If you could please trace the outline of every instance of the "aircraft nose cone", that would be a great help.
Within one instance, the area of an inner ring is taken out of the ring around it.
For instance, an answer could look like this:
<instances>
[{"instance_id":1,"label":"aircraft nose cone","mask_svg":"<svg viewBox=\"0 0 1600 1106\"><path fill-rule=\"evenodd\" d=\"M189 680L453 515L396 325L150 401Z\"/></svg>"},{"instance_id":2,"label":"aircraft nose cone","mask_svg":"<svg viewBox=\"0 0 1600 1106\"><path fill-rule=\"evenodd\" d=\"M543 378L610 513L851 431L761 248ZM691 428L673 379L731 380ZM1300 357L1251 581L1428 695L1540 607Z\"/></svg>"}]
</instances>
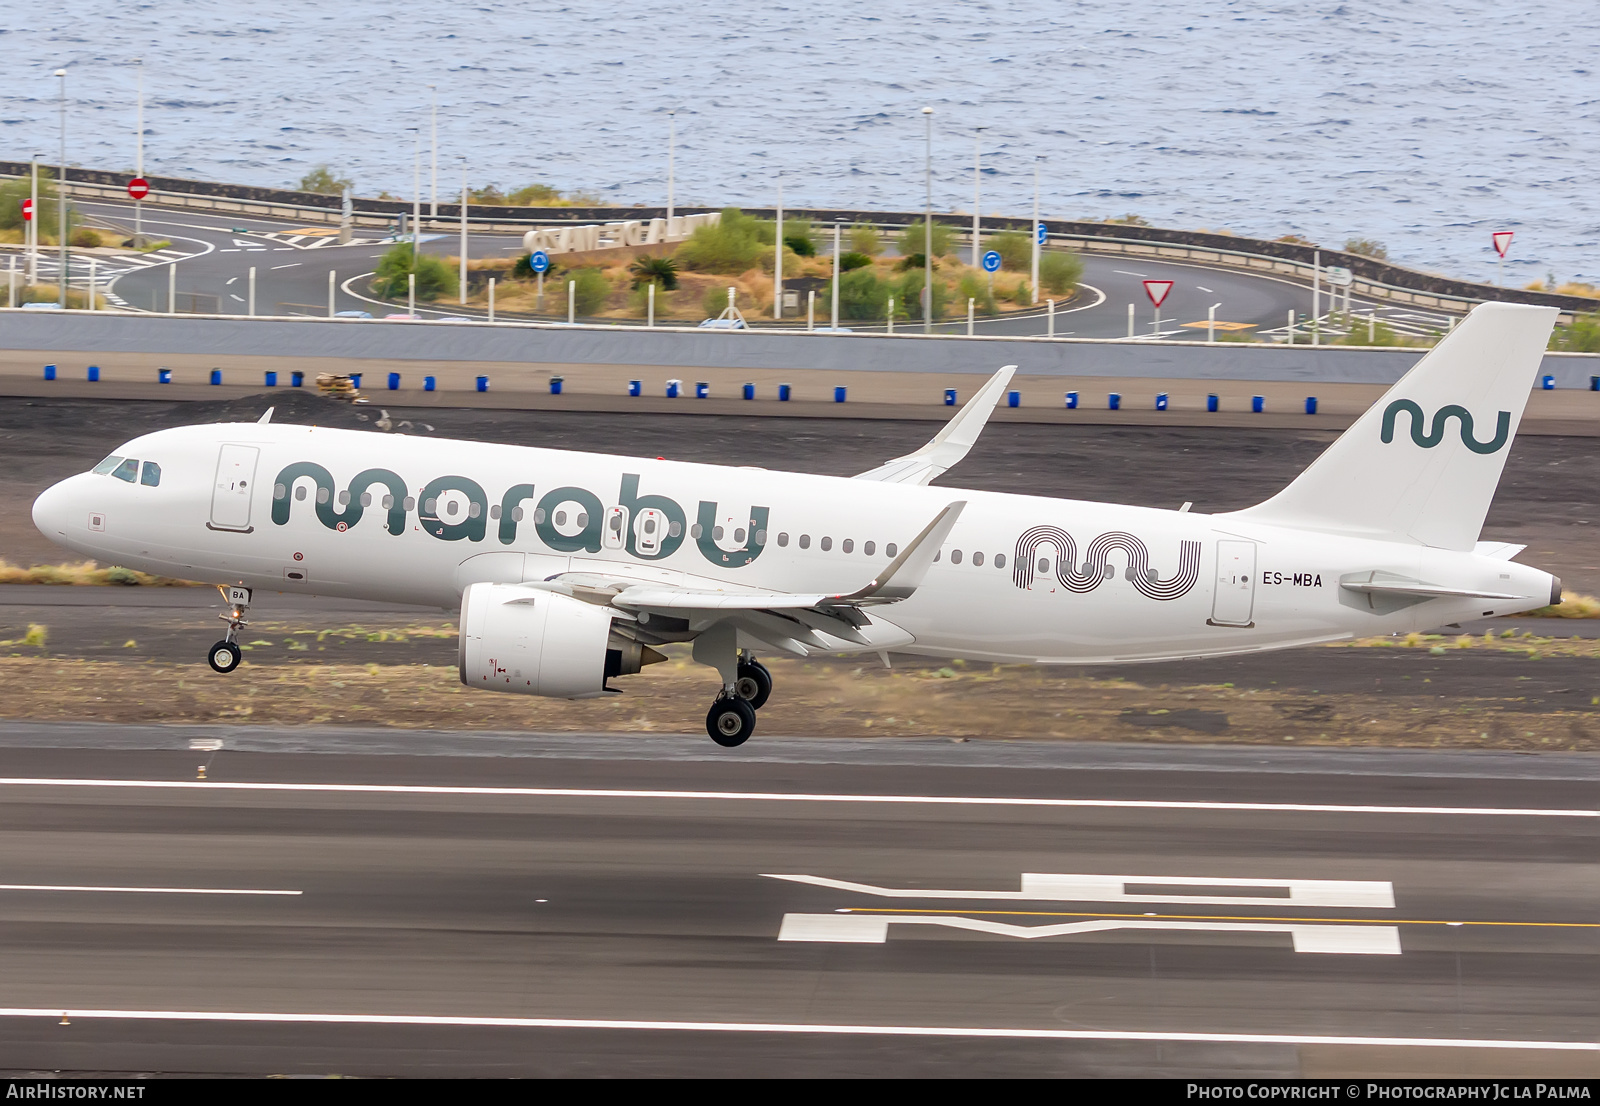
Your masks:
<instances>
[{"instance_id":1,"label":"aircraft nose cone","mask_svg":"<svg viewBox=\"0 0 1600 1106\"><path fill-rule=\"evenodd\" d=\"M67 533L71 519L73 494L68 485L71 480L58 483L47 489L35 499L32 509L32 519L37 529L48 538L57 539Z\"/></svg>"}]
</instances>

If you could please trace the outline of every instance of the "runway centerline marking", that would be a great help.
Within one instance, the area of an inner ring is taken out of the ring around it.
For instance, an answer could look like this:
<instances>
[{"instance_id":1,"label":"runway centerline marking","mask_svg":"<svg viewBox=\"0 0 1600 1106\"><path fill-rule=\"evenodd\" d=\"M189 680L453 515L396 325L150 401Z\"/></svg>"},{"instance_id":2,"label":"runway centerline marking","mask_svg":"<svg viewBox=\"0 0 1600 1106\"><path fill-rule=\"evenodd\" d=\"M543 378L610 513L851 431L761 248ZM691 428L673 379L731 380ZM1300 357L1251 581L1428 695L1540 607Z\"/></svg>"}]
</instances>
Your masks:
<instances>
[{"instance_id":1,"label":"runway centerline marking","mask_svg":"<svg viewBox=\"0 0 1600 1106\"><path fill-rule=\"evenodd\" d=\"M1017 916L1098 918L1150 918L1168 920L1333 923L1398 926L1404 925L1530 927L1535 928L1600 928L1600 923L1494 921L1488 920L1465 921L1418 919L1259 916L1225 916L1148 913L1077 912L964 909L918 909L920 914L975 914ZM851 907L839 909L844 912L859 914L899 913L894 907Z\"/></svg>"},{"instance_id":2,"label":"runway centerline marking","mask_svg":"<svg viewBox=\"0 0 1600 1106\"><path fill-rule=\"evenodd\" d=\"M299 890L163 887L131 886L16 884L0 884L0 891L83 892L159 894L236 895L269 896L300 896L304 892Z\"/></svg>"},{"instance_id":3,"label":"runway centerline marking","mask_svg":"<svg viewBox=\"0 0 1600 1106\"><path fill-rule=\"evenodd\" d=\"M352 784L0 777L0 786L244 791L395 795L706 800L812 803L958 806L1002 806L1071 809L1122 809L1235 812L1433 815L1571 818L1600 818L1600 810L1576 808L1567 809L1409 806L1158 800L1136 800L816 793L748 792L733 791Z\"/></svg>"},{"instance_id":4,"label":"runway centerline marking","mask_svg":"<svg viewBox=\"0 0 1600 1106\"><path fill-rule=\"evenodd\" d=\"M911 1026L822 1023L817 1024L667 1020L538 1018L402 1015L50 1008L0 1008L0 1017L106 1019L297 1024L330 1024L589 1029L923 1037L953 1037L1070 1040L1171 1041L1234 1044L1272 1044L1471 1048L1600 1052L1600 1042L1289 1034L1126 1031L1023 1028Z\"/></svg>"}]
</instances>

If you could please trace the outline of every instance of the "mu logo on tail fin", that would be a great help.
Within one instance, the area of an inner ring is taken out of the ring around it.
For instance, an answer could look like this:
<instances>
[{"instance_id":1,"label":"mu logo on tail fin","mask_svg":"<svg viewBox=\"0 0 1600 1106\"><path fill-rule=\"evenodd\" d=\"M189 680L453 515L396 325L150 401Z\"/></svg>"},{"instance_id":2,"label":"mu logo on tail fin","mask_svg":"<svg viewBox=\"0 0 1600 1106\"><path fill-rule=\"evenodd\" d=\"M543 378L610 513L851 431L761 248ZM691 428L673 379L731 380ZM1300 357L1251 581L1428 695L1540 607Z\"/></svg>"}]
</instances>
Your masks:
<instances>
[{"instance_id":1,"label":"mu logo on tail fin","mask_svg":"<svg viewBox=\"0 0 1600 1106\"><path fill-rule=\"evenodd\" d=\"M1418 404L1408 399L1396 399L1385 408L1380 441L1388 445L1393 441L1396 416L1401 413L1409 413L1411 437L1417 446L1426 449L1439 445L1444 437L1447 420L1453 417L1458 418L1461 441L1466 448L1480 455L1492 454L1504 447L1510 439L1511 411L1499 410L1495 437L1487 443L1478 442L1474 435L1474 418L1471 412L1457 404L1444 405L1435 412L1431 433L1424 433L1425 414Z\"/></svg>"}]
</instances>

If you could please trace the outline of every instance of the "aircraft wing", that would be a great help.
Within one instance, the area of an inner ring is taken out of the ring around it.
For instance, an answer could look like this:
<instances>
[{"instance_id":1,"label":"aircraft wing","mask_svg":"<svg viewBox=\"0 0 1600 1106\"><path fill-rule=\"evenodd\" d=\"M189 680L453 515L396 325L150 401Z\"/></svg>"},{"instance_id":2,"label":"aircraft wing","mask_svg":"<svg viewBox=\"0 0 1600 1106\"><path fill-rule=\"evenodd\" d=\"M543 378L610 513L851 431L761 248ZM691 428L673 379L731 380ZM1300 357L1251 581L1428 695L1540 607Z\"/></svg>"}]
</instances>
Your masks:
<instances>
[{"instance_id":1,"label":"aircraft wing","mask_svg":"<svg viewBox=\"0 0 1600 1106\"><path fill-rule=\"evenodd\" d=\"M858 475L855 479L892 483L926 485L964 458L978 438L1016 371L1017 365L1008 365L997 371L929 443L913 453L893 459L874 469Z\"/></svg>"}]
</instances>

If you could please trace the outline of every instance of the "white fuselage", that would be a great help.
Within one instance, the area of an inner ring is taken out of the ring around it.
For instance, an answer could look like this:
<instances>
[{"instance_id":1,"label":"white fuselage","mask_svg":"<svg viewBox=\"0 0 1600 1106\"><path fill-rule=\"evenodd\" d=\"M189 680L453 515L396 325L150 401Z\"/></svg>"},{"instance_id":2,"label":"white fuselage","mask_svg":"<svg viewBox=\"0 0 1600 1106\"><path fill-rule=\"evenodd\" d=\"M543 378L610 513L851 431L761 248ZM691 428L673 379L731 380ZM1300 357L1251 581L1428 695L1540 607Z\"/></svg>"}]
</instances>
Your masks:
<instances>
[{"instance_id":1,"label":"white fuselage","mask_svg":"<svg viewBox=\"0 0 1600 1106\"><path fill-rule=\"evenodd\" d=\"M44 492L34 507L35 522L50 539L81 553L151 573L286 592L456 607L464 586L481 581L513 583L578 571L697 588L843 594L863 587L950 502L968 504L921 587L906 601L871 609L870 648L1003 661L1076 663L1217 655L1420 629L1547 604L1553 578L1537 569L1489 556L1253 524L1244 518L668 461L253 422L192 426L145 435L119 448L117 456L160 466L153 486L106 473L77 475ZM1341 577L1374 572L1509 598L1383 599L1341 587Z\"/></svg>"}]
</instances>

